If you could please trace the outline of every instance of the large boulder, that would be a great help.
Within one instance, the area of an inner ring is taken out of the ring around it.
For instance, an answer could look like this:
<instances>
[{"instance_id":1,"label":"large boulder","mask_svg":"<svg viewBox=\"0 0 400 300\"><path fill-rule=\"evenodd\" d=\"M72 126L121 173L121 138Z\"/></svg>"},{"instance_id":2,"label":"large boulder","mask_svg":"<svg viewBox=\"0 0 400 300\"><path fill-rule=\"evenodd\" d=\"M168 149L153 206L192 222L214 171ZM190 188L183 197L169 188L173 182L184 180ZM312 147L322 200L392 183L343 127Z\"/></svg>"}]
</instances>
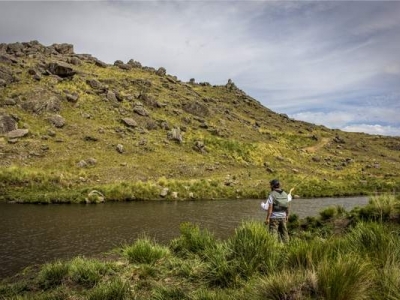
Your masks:
<instances>
[{"instance_id":1,"label":"large boulder","mask_svg":"<svg viewBox=\"0 0 400 300\"><path fill-rule=\"evenodd\" d=\"M74 76L76 73L76 71L68 64L61 62L52 62L47 65L47 69L51 74L56 75L62 78L65 78Z\"/></svg>"},{"instance_id":2,"label":"large boulder","mask_svg":"<svg viewBox=\"0 0 400 300\"><path fill-rule=\"evenodd\" d=\"M187 112L188 113L201 117L205 117L209 115L210 113L210 112L206 105L204 105L198 102L188 102L183 105L183 110Z\"/></svg>"},{"instance_id":3,"label":"large boulder","mask_svg":"<svg viewBox=\"0 0 400 300\"><path fill-rule=\"evenodd\" d=\"M9 115L0 115L0 134L4 134L17 129L17 123L15 119Z\"/></svg>"},{"instance_id":4,"label":"large boulder","mask_svg":"<svg viewBox=\"0 0 400 300\"><path fill-rule=\"evenodd\" d=\"M14 82L16 81L16 79L12 71L6 67L0 65L0 79L4 81L6 85Z\"/></svg>"},{"instance_id":5,"label":"large boulder","mask_svg":"<svg viewBox=\"0 0 400 300\"><path fill-rule=\"evenodd\" d=\"M30 99L25 101L21 103L21 107L26 111L38 114L45 112L56 112L60 111L61 107L61 100L57 98L59 97L53 96L47 97L43 99L42 97L38 96L32 96Z\"/></svg>"},{"instance_id":6,"label":"large boulder","mask_svg":"<svg viewBox=\"0 0 400 300\"><path fill-rule=\"evenodd\" d=\"M60 44L54 44L50 47L52 48L56 51L61 54L74 54L74 52L73 45L71 44L64 43Z\"/></svg>"}]
</instances>

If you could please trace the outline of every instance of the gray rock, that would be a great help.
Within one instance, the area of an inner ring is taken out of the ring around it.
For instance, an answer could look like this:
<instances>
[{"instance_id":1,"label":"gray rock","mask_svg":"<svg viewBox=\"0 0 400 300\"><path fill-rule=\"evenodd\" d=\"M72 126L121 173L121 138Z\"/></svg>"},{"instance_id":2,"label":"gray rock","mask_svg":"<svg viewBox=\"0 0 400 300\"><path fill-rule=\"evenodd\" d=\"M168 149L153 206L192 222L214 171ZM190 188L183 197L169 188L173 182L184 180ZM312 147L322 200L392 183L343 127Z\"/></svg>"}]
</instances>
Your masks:
<instances>
[{"instance_id":1,"label":"gray rock","mask_svg":"<svg viewBox=\"0 0 400 300\"><path fill-rule=\"evenodd\" d=\"M73 77L76 73L76 71L69 65L65 63L61 62L52 62L47 65L47 69L51 74L56 75L62 78Z\"/></svg>"},{"instance_id":2,"label":"gray rock","mask_svg":"<svg viewBox=\"0 0 400 300\"><path fill-rule=\"evenodd\" d=\"M7 132L13 131L17 129L17 123L15 119L12 116L8 115L1 115L0 118L0 134L9 133Z\"/></svg>"},{"instance_id":3,"label":"gray rock","mask_svg":"<svg viewBox=\"0 0 400 300\"><path fill-rule=\"evenodd\" d=\"M81 60L80 59L76 57L71 57L73 58L68 59L68 61L70 64L78 66L82 64Z\"/></svg>"},{"instance_id":4,"label":"gray rock","mask_svg":"<svg viewBox=\"0 0 400 300\"><path fill-rule=\"evenodd\" d=\"M86 167L88 166L87 162L84 160L82 160L78 162L77 165L77 166L81 168Z\"/></svg>"},{"instance_id":5,"label":"gray rock","mask_svg":"<svg viewBox=\"0 0 400 300\"><path fill-rule=\"evenodd\" d=\"M138 114L142 116L148 116L149 114L146 109L143 106L137 105L133 107L133 111Z\"/></svg>"},{"instance_id":6,"label":"gray rock","mask_svg":"<svg viewBox=\"0 0 400 300\"><path fill-rule=\"evenodd\" d=\"M0 80L2 80L2 85L0 83L0 86L5 86L7 84L13 83L13 82L17 81L12 71L4 66L1 66L0 64ZM5 81L5 84L4 83Z\"/></svg>"},{"instance_id":7,"label":"gray rock","mask_svg":"<svg viewBox=\"0 0 400 300\"><path fill-rule=\"evenodd\" d=\"M86 161L88 165L92 165L92 166L97 164L97 160L94 158L88 158Z\"/></svg>"},{"instance_id":8,"label":"gray rock","mask_svg":"<svg viewBox=\"0 0 400 300\"><path fill-rule=\"evenodd\" d=\"M124 123L129 127L133 127L134 128L138 126L136 121L134 119L130 118L123 118L122 121Z\"/></svg>"},{"instance_id":9,"label":"gray rock","mask_svg":"<svg viewBox=\"0 0 400 300\"><path fill-rule=\"evenodd\" d=\"M54 115L50 117L48 118L50 119L48 119L50 123L54 126L58 128L62 128L65 124L65 120L62 116L58 115Z\"/></svg>"},{"instance_id":10,"label":"gray rock","mask_svg":"<svg viewBox=\"0 0 400 300\"><path fill-rule=\"evenodd\" d=\"M132 59L130 59L127 64L128 64L134 68L140 68L142 67L141 63L136 61Z\"/></svg>"},{"instance_id":11,"label":"gray rock","mask_svg":"<svg viewBox=\"0 0 400 300\"><path fill-rule=\"evenodd\" d=\"M161 67L156 71L156 75L161 76L165 76L166 74L166 69L163 67Z\"/></svg>"},{"instance_id":12,"label":"gray rock","mask_svg":"<svg viewBox=\"0 0 400 300\"><path fill-rule=\"evenodd\" d=\"M29 130L27 129L18 129L10 131L4 135L10 139L20 138L25 136L29 134Z\"/></svg>"},{"instance_id":13,"label":"gray rock","mask_svg":"<svg viewBox=\"0 0 400 300\"><path fill-rule=\"evenodd\" d=\"M124 148L122 144L118 144L116 147L117 152L121 153L121 155L124 151Z\"/></svg>"},{"instance_id":14,"label":"gray rock","mask_svg":"<svg viewBox=\"0 0 400 300\"><path fill-rule=\"evenodd\" d=\"M166 134L168 139L178 141L176 142L182 143L183 141L183 137L180 128L174 128Z\"/></svg>"},{"instance_id":15,"label":"gray rock","mask_svg":"<svg viewBox=\"0 0 400 300\"><path fill-rule=\"evenodd\" d=\"M95 59L95 65L99 67L106 68L107 66L107 64L97 59Z\"/></svg>"},{"instance_id":16,"label":"gray rock","mask_svg":"<svg viewBox=\"0 0 400 300\"><path fill-rule=\"evenodd\" d=\"M76 103L78 101L79 97L79 95L74 93L70 94L71 93L67 93L66 96L67 101L72 103Z\"/></svg>"},{"instance_id":17,"label":"gray rock","mask_svg":"<svg viewBox=\"0 0 400 300\"><path fill-rule=\"evenodd\" d=\"M116 97L116 94L112 91L108 91L107 94L107 96L106 96L109 101L116 101L114 102L118 101Z\"/></svg>"},{"instance_id":18,"label":"gray rock","mask_svg":"<svg viewBox=\"0 0 400 300\"><path fill-rule=\"evenodd\" d=\"M168 195L169 189L165 187L165 188L162 189L160 193L160 196L164 198L165 197Z\"/></svg>"},{"instance_id":19,"label":"gray rock","mask_svg":"<svg viewBox=\"0 0 400 300\"><path fill-rule=\"evenodd\" d=\"M16 105L16 101L14 99L10 98L6 98L4 101L4 105L7 105L12 106Z\"/></svg>"},{"instance_id":20,"label":"gray rock","mask_svg":"<svg viewBox=\"0 0 400 300\"><path fill-rule=\"evenodd\" d=\"M64 43L60 44L54 44L50 47L52 48L57 52L61 54L74 54L74 52L73 45L71 44Z\"/></svg>"},{"instance_id":21,"label":"gray rock","mask_svg":"<svg viewBox=\"0 0 400 300\"><path fill-rule=\"evenodd\" d=\"M87 80L86 81L86 82L91 88L96 89L102 89L104 88L103 84L98 81L99 80L93 79L89 79Z\"/></svg>"},{"instance_id":22,"label":"gray rock","mask_svg":"<svg viewBox=\"0 0 400 300\"><path fill-rule=\"evenodd\" d=\"M105 201L105 196L100 192L96 190L91 190L93 191L89 192L87 197L85 198L85 202L88 203L104 203Z\"/></svg>"}]
</instances>

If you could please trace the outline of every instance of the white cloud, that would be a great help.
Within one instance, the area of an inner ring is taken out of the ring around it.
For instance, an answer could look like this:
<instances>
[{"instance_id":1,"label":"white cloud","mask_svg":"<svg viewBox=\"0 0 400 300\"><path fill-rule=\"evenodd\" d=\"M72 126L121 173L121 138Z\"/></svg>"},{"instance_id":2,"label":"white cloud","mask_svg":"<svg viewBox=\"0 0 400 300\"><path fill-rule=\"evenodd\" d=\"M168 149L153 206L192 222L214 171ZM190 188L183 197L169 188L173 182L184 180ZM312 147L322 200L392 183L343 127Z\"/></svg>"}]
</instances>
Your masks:
<instances>
[{"instance_id":1,"label":"white cloud","mask_svg":"<svg viewBox=\"0 0 400 300\"><path fill-rule=\"evenodd\" d=\"M351 125L341 128L341 130L351 132L362 132L372 134L390 136L400 136L400 127L386 126L381 125L377 124L373 125L367 124L357 124L355 125Z\"/></svg>"},{"instance_id":2,"label":"white cloud","mask_svg":"<svg viewBox=\"0 0 400 300\"><path fill-rule=\"evenodd\" d=\"M76 53L90 53L102 60L111 63L118 59L126 61L132 58L150 67L165 67L169 73L183 80L207 81L213 84L224 84L229 77L242 89L269 108L308 121L320 123L329 127L350 126L351 122L370 124L391 124L397 127L400 97L400 18L400 2L340 2L324 1L320 2L252 1L138 1L36 2L0 2L0 42L28 41L36 39L45 44L66 42L74 44ZM378 100L380 95L396 95L383 103Z\"/></svg>"}]
</instances>

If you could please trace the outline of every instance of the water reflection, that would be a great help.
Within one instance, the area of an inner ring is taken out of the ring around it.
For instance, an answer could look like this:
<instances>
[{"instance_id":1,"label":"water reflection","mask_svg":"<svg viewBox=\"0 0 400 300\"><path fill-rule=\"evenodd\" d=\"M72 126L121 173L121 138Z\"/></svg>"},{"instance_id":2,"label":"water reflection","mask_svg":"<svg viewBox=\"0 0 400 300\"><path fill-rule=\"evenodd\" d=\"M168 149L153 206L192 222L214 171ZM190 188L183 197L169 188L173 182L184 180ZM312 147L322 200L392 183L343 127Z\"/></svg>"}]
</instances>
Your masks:
<instances>
[{"instance_id":1,"label":"water reflection","mask_svg":"<svg viewBox=\"0 0 400 300\"><path fill-rule=\"evenodd\" d=\"M231 235L236 227L244 220L264 220L265 212L260 209L261 200L229 200L225 201L151 202L109 203L98 205L16 205L0 203L0 278L11 275L30 265L39 264L59 258L71 258L77 255L89 255L103 252L126 243L132 243L141 233L146 233L161 243L166 243L179 234L179 225L186 221L198 224L203 228L211 230L218 238L225 238ZM361 206L367 203L367 197L347 198L296 199L292 203L291 211L302 217L317 215L323 208L332 205L341 205L349 210L355 206Z\"/></svg>"}]
</instances>

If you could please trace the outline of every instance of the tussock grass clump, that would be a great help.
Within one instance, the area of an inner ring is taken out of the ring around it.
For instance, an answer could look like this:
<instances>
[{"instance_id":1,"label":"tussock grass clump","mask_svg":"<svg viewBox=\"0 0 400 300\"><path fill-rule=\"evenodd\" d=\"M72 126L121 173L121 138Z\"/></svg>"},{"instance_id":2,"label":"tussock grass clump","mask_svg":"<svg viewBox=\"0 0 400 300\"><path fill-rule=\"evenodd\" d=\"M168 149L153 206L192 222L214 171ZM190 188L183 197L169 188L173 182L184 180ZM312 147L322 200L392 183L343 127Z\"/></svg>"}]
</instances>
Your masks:
<instances>
[{"instance_id":1,"label":"tussock grass clump","mask_svg":"<svg viewBox=\"0 0 400 300\"><path fill-rule=\"evenodd\" d=\"M281 245L275 237L269 233L261 222L250 221L243 223L240 227L236 229L234 236L229 240L228 245L232 252L232 258L236 260L238 264L238 272L246 277L251 276L254 272L259 271L265 273L269 273L274 272L281 259Z\"/></svg>"},{"instance_id":2,"label":"tussock grass clump","mask_svg":"<svg viewBox=\"0 0 400 300\"><path fill-rule=\"evenodd\" d=\"M123 253L128 259L130 263L149 264L153 264L162 258L167 256L171 253L168 248L157 244L147 236L143 236L135 241L135 243L129 246L127 246L123 249Z\"/></svg>"},{"instance_id":3,"label":"tussock grass clump","mask_svg":"<svg viewBox=\"0 0 400 300\"><path fill-rule=\"evenodd\" d=\"M63 279L68 275L69 269L69 265L66 263L59 261L55 261L57 262L50 263L43 265L38 275L38 279L40 283L40 285L44 287L45 289L53 287L61 284Z\"/></svg>"},{"instance_id":4,"label":"tussock grass clump","mask_svg":"<svg viewBox=\"0 0 400 300\"><path fill-rule=\"evenodd\" d=\"M198 255L203 256L206 250L210 248L214 248L216 243L216 239L212 233L206 229L201 229L198 225L187 222L181 224L180 229L180 237L177 238L171 241L170 248L176 253L180 255L185 256L189 254L189 253Z\"/></svg>"},{"instance_id":5,"label":"tussock grass clump","mask_svg":"<svg viewBox=\"0 0 400 300\"><path fill-rule=\"evenodd\" d=\"M360 209L358 213L359 217L363 220L386 221L390 220L399 213L400 207L400 201L394 195L388 194L377 196L372 196L369 201L368 205Z\"/></svg>"},{"instance_id":6,"label":"tussock grass clump","mask_svg":"<svg viewBox=\"0 0 400 300\"><path fill-rule=\"evenodd\" d=\"M331 260L327 259L322 262L317 269L318 287L318 293L323 299L330 300L356 300L369 299L374 280L373 273L370 263L354 253L341 256L336 260Z\"/></svg>"},{"instance_id":7,"label":"tussock grass clump","mask_svg":"<svg viewBox=\"0 0 400 300\"><path fill-rule=\"evenodd\" d=\"M108 282L98 284L90 293L87 300L121 300L130 299L131 293L130 289L129 284L123 281L119 277Z\"/></svg>"},{"instance_id":8,"label":"tussock grass clump","mask_svg":"<svg viewBox=\"0 0 400 300\"><path fill-rule=\"evenodd\" d=\"M294 299L313 299L312 296L315 295L315 291L317 288L317 278L315 272L307 271L309 272L284 270L282 272L278 272L269 276L265 276L258 280L253 289L250 289L250 299L258 300L262 300L266 299L271 300Z\"/></svg>"},{"instance_id":9,"label":"tussock grass clump","mask_svg":"<svg viewBox=\"0 0 400 300\"><path fill-rule=\"evenodd\" d=\"M389 225L372 222L361 222L346 235L345 240L347 244L347 247L350 251L357 252L366 257L370 260L381 266L385 266L386 262L391 260L398 261L400 260L400 247L399 230Z\"/></svg>"},{"instance_id":10,"label":"tussock grass clump","mask_svg":"<svg viewBox=\"0 0 400 300\"><path fill-rule=\"evenodd\" d=\"M107 274L111 274L114 272L111 264L107 264L93 259L88 259L81 257L77 257L70 262L69 267L69 278L74 282L87 288L93 288L96 284L100 282L101 278Z\"/></svg>"}]
</instances>

